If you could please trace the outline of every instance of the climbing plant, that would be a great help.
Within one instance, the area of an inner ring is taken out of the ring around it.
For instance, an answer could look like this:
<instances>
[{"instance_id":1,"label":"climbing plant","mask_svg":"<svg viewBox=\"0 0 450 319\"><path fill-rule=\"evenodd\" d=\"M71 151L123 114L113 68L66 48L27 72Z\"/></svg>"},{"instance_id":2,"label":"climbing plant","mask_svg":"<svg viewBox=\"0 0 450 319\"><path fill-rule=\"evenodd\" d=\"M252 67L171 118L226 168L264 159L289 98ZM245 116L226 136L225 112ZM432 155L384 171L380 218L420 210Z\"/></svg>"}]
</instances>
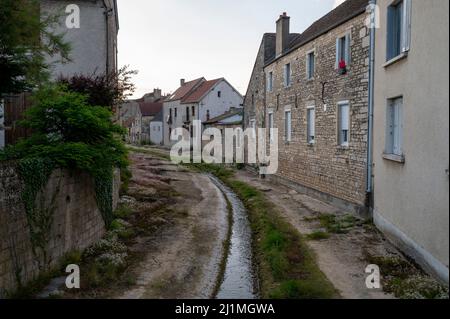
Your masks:
<instances>
[{"instance_id":1,"label":"climbing plant","mask_svg":"<svg viewBox=\"0 0 450 319\"><path fill-rule=\"evenodd\" d=\"M54 164L49 158L27 158L19 161L18 168L18 172L24 183L24 189L22 193L22 199L25 207L25 211L29 227L32 249L34 255L40 263L40 267L45 266L47 262L47 257L46 248L50 238L49 237L52 224L56 197L59 192L59 186L53 195L50 204L45 203L45 198L41 195L39 199L39 206L37 203L38 194L42 192L47 183L48 179L54 168Z\"/></svg>"},{"instance_id":2,"label":"climbing plant","mask_svg":"<svg viewBox=\"0 0 450 319\"><path fill-rule=\"evenodd\" d=\"M46 214L50 214L52 209L43 213L36 209L36 197L39 191L45 186L52 171L56 168L64 168L83 171L91 175L94 181L95 189L95 196L107 228L112 220L112 191L113 171L115 167L124 168L128 166L127 151L121 140L121 135L125 133L122 128L112 123L112 113L105 107L88 105L88 96L71 91L64 86L58 85L52 85L41 89L34 94L33 106L26 113L21 125L31 129L33 133L29 138L22 140L15 145L6 149L0 157L20 160L20 175L24 181L25 187L23 198L28 213L32 215L34 243L38 246L45 239L44 235L48 220Z\"/></svg>"}]
</instances>

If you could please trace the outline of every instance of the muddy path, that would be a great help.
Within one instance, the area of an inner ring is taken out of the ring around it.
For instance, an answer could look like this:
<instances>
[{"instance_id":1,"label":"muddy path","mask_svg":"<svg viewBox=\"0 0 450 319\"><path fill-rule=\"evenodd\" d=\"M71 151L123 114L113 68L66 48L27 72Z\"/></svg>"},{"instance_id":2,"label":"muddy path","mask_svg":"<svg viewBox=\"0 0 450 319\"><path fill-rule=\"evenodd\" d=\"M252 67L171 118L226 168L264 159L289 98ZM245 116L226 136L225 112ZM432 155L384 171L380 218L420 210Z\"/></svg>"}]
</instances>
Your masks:
<instances>
[{"instance_id":1,"label":"muddy path","mask_svg":"<svg viewBox=\"0 0 450 319\"><path fill-rule=\"evenodd\" d=\"M399 251L388 242L380 233L369 227L356 226L346 234L330 234L329 238L321 240L311 240L307 243L314 251L320 268L339 291L342 298L349 299L389 299L394 297L384 292L380 289L367 289L365 282L366 276L365 270L368 264L365 256L366 252L379 256L392 256L401 257ZM322 214L341 215L346 213L332 206L281 185L263 180L251 173L244 171L240 171L234 176L238 179L263 191L269 200L277 206L281 215L303 235L307 235L321 230L316 218Z\"/></svg>"},{"instance_id":2,"label":"muddy path","mask_svg":"<svg viewBox=\"0 0 450 319\"><path fill-rule=\"evenodd\" d=\"M224 251L224 242L227 237L228 227L228 213L227 202L222 193L207 175L194 173L151 154L133 152L130 157L133 176L129 186L128 195L122 198L142 220L141 233L130 249L141 260L128 270L136 279L135 284L126 290L117 294L116 298L137 299L151 299L168 298L181 299L212 298L216 288Z\"/></svg>"}]
</instances>

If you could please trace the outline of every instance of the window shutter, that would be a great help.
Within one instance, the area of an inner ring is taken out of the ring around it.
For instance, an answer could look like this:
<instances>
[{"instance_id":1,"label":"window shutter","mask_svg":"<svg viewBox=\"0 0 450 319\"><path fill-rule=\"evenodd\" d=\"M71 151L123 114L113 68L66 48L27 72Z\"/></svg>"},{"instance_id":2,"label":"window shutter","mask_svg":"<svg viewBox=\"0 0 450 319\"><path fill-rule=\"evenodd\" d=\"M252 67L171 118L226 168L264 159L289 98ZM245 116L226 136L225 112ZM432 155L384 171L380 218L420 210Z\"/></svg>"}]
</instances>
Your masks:
<instances>
[{"instance_id":1,"label":"window shutter","mask_svg":"<svg viewBox=\"0 0 450 319\"><path fill-rule=\"evenodd\" d=\"M406 52L410 50L411 32L411 5L412 1L410 0L404 0L403 11L402 40L402 52Z\"/></svg>"},{"instance_id":2,"label":"window shutter","mask_svg":"<svg viewBox=\"0 0 450 319\"><path fill-rule=\"evenodd\" d=\"M339 58L340 54L339 50L340 52L339 47L339 41L340 41L338 37L336 40L336 61L335 68L338 69L339 65L339 61L340 63Z\"/></svg>"},{"instance_id":3,"label":"window shutter","mask_svg":"<svg viewBox=\"0 0 450 319\"><path fill-rule=\"evenodd\" d=\"M350 122L349 109L349 105L347 104L341 106L341 126L342 130L349 130L350 128Z\"/></svg>"},{"instance_id":4,"label":"window shutter","mask_svg":"<svg viewBox=\"0 0 450 319\"><path fill-rule=\"evenodd\" d=\"M315 108L312 108L311 111L310 115L311 117L311 136L315 136Z\"/></svg>"},{"instance_id":5,"label":"window shutter","mask_svg":"<svg viewBox=\"0 0 450 319\"><path fill-rule=\"evenodd\" d=\"M345 37L345 58L347 65L350 65L351 61L351 38L350 34L347 34Z\"/></svg>"}]
</instances>

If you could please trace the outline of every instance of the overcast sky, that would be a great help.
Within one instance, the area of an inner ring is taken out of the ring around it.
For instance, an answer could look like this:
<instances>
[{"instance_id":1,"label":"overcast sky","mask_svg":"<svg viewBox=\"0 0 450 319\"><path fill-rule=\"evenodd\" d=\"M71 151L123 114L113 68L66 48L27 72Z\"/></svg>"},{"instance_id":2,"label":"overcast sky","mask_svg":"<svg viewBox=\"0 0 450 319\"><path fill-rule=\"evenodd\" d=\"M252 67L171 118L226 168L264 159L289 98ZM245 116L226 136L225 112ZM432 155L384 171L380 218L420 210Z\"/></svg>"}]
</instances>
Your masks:
<instances>
[{"instance_id":1,"label":"overcast sky","mask_svg":"<svg viewBox=\"0 0 450 319\"><path fill-rule=\"evenodd\" d=\"M178 87L180 78L188 80L203 76L208 79L225 77L241 94L245 94L262 36L264 32L275 32L275 21L282 12L287 12L291 19L291 32L299 33L343 0L118 0L120 21L119 40L119 65L127 64L140 72L134 79L137 89L134 97L139 97L155 88L161 88L165 94L172 92Z\"/></svg>"}]
</instances>

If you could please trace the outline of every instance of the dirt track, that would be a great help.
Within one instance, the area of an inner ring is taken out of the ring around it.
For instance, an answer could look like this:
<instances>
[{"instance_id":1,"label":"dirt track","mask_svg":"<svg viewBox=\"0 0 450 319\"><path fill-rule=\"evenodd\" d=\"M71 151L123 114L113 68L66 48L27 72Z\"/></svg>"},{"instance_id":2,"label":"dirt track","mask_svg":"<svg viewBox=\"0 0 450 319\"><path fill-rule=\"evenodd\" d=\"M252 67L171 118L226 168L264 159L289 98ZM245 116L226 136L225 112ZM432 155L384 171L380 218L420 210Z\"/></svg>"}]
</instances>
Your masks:
<instances>
[{"instance_id":1,"label":"dirt track","mask_svg":"<svg viewBox=\"0 0 450 319\"><path fill-rule=\"evenodd\" d=\"M211 298L216 284L223 252L223 241L225 240L228 226L227 221L227 204L221 192L206 175L191 172L149 154L132 153L131 157L133 177L129 190L130 198L126 198L134 210L150 217L151 223L145 227L151 230L139 238L132 248L135 254L142 258L140 262L130 270L137 280L135 285L126 291L120 293L117 297L134 299L147 298ZM165 194L165 201L161 201L161 194ZM155 197L155 202L147 199Z\"/></svg>"}]
</instances>

